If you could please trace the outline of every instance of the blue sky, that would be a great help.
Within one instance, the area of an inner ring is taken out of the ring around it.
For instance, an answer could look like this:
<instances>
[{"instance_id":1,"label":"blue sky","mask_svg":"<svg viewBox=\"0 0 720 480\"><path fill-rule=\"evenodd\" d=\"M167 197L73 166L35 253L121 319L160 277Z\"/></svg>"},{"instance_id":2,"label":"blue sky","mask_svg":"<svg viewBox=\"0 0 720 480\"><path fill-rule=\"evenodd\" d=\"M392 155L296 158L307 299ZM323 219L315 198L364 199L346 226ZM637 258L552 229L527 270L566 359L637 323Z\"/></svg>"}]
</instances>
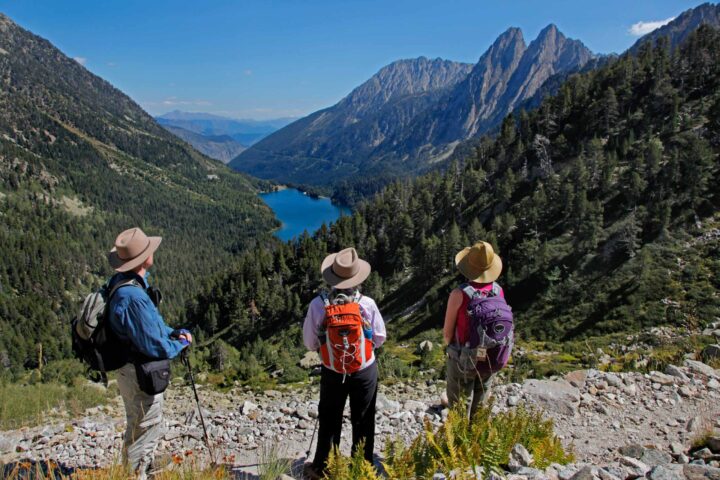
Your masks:
<instances>
[{"instance_id":1,"label":"blue sky","mask_svg":"<svg viewBox=\"0 0 720 480\"><path fill-rule=\"evenodd\" d=\"M25 28L45 38L132 97L149 112L157 115L174 109L209 112L239 118L262 119L302 115L332 105L383 66L397 59L427 56L474 63L498 35L511 26L521 27L528 44L547 23L555 23L565 35L582 40L594 53L622 52L638 38L629 32L635 23L663 21L703 2L672 0L392 0L196 0L192 1L146 0L0 0L0 10Z\"/></svg>"}]
</instances>

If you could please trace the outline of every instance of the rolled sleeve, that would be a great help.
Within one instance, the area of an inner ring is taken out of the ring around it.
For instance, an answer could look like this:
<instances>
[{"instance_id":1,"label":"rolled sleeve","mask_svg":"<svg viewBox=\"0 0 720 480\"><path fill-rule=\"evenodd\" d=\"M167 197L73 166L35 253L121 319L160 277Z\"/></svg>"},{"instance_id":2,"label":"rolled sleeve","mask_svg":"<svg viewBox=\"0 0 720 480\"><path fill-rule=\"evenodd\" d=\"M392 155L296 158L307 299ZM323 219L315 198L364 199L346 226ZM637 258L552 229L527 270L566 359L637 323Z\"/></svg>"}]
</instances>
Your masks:
<instances>
[{"instance_id":1,"label":"rolled sleeve","mask_svg":"<svg viewBox=\"0 0 720 480\"><path fill-rule=\"evenodd\" d=\"M119 312L119 318L124 327L125 334L138 352L149 357L160 359L173 358L181 352L184 346L181 342L169 338L172 330L167 326L156 308L148 298L139 296L130 298L126 308Z\"/></svg>"},{"instance_id":2,"label":"rolled sleeve","mask_svg":"<svg viewBox=\"0 0 720 480\"><path fill-rule=\"evenodd\" d=\"M386 329L383 318L374 300L368 298L368 314L370 315L370 319L373 331L373 341L375 348L379 348L385 341L386 337Z\"/></svg>"}]
</instances>

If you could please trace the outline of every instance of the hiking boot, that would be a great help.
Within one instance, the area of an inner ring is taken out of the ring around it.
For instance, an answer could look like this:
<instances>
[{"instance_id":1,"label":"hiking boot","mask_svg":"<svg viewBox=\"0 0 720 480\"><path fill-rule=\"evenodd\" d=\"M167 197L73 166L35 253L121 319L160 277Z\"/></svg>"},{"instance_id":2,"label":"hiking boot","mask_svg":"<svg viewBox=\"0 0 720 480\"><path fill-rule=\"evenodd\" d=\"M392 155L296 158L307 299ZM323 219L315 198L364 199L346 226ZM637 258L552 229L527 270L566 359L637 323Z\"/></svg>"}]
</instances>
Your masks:
<instances>
[{"instance_id":1,"label":"hiking boot","mask_svg":"<svg viewBox=\"0 0 720 480\"><path fill-rule=\"evenodd\" d=\"M321 480L324 476L321 470L313 465L310 461L304 465L303 472L303 478L306 480Z\"/></svg>"}]
</instances>

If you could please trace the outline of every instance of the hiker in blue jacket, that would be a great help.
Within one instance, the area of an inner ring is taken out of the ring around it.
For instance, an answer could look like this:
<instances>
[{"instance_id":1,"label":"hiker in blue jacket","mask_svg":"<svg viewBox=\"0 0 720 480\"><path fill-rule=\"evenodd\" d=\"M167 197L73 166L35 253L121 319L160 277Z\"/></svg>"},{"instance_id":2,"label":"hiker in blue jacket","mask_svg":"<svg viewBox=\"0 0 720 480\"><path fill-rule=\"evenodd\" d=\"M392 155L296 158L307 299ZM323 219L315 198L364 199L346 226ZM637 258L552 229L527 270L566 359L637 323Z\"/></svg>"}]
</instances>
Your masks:
<instances>
[{"instance_id":1,"label":"hiker in blue jacket","mask_svg":"<svg viewBox=\"0 0 720 480\"><path fill-rule=\"evenodd\" d=\"M119 341L128 344L129 362L118 370L118 386L125 405L127 424L122 452L123 463L143 480L151 468L154 452L158 442L163 435L164 425L162 413L163 403L163 391L169 378L169 360L175 357L192 342L191 333L185 330L174 330L166 325L156 306L159 301L159 292L149 287L147 280L148 270L153 264L153 255L161 241L161 237L147 237L141 229L133 228L119 234L109 255L110 264L118 272L109 281L110 288L122 283L111 298L108 313L108 322ZM154 373L147 373L144 368L148 365L160 365ZM157 379L165 379L165 384L157 385Z\"/></svg>"}]
</instances>

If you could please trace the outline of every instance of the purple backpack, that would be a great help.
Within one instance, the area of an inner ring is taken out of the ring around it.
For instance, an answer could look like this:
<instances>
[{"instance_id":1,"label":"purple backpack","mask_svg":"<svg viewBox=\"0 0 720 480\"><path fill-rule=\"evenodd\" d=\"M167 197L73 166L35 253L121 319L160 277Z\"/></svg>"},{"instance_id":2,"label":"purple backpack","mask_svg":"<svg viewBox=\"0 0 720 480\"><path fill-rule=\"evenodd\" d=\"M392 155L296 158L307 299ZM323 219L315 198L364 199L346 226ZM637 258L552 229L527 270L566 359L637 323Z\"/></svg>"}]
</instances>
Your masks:
<instances>
[{"instance_id":1,"label":"purple backpack","mask_svg":"<svg viewBox=\"0 0 720 480\"><path fill-rule=\"evenodd\" d=\"M500 286L494 282L491 290L486 292L479 291L468 284L461 285L461 289L470 299L467 308L469 330L465 344L461 346L461 356L467 356L468 360L477 359L476 368L483 376L496 373L506 365L509 359L514 339L514 326L512 310L500 293ZM482 357L486 357L486 361L482 361Z\"/></svg>"}]
</instances>

